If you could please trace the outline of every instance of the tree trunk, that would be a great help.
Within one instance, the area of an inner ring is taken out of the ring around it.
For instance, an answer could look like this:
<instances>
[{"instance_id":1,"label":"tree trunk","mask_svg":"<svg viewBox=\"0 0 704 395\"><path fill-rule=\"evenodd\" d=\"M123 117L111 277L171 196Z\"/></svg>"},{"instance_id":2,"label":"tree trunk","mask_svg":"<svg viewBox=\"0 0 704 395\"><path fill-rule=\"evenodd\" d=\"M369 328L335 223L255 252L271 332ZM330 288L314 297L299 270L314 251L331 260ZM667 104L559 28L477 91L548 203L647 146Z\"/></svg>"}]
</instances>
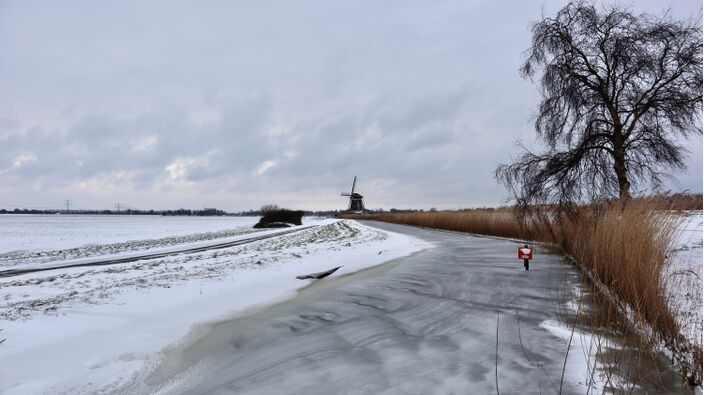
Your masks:
<instances>
[{"instance_id":1,"label":"tree trunk","mask_svg":"<svg viewBox=\"0 0 704 395\"><path fill-rule=\"evenodd\" d=\"M625 157L625 152L623 148L622 144L618 139L614 145L613 153L614 163L614 168L617 178L619 186L619 199L626 199L630 198L630 182L628 181L626 164Z\"/></svg>"}]
</instances>

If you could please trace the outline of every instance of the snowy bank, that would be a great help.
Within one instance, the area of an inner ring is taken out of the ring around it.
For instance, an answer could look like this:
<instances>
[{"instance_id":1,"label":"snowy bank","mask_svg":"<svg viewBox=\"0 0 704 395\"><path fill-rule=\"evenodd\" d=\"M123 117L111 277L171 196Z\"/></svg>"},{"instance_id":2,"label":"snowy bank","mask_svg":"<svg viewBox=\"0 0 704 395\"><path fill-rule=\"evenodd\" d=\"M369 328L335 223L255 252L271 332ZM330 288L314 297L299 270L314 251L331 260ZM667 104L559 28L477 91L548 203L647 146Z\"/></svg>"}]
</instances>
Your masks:
<instances>
[{"instance_id":1,"label":"snowy bank","mask_svg":"<svg viewBox=\"0 0 704 395\"><path fill-rule=\"evenodd\" d=\"M677 216L677 222L676 239L668 260L661 276L667 293L668 303L676 317L682 333L692 344L702 347L702 277L703 243L702 211L691 211Z\"/></svg>"},{"instance_id":2,"label":"snowy bank","mask_svg":"<svg viewBox=\"0 0 704 395\"><path fill-rule=\"evenodd\" d=\"M332 276L340 276L389 261L427 247L423 242L408 236L377 230L352 221L320 221L321 226L292 234L225 249L173 256L106 267L65 269L31 274L0 280L0 339L7 338L0 346L0 391L7 394L44 393L93 393L116 388L159 360L159 350L181 339L195 328L293 297L297 291L311 282L294 279L298 275L344 266Z\"/></svg>"}]
</instances>

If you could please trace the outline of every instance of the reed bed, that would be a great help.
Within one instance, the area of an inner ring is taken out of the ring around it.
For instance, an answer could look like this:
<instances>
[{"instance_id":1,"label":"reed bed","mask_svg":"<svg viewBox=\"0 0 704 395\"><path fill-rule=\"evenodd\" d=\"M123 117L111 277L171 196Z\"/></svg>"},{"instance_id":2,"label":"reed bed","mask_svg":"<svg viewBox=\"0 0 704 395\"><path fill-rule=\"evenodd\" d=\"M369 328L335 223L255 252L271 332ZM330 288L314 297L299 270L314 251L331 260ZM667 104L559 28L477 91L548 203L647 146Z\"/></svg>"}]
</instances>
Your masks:
<instances>
[{"instance_id":1,"label":"reed bed","mask_svg":"<svg viewBox=\"0 0 704 395\"><path fill-rule=\"evenodd\" d=\"M679 334L676 321L668 308L665 289L661 274L667 259L667 254L672 250L677 221L671 216L655 215L642 204L632 204L625 207L614 205L607 207L605 212L597 214L584 211L576 218L563 222L560 227L562 234L560 242L561 249L609 289L621 302L626 304L636 316L649 323L651 327L667 338Z\"/></svg>"},{"instance_id":2,"label":"reed bed","mask_svg":"<svg viewBox=\"0 0 704 395\"><path fill-rule=\"evenodd\" d=\"M644 205L652 210L662 210L681 211L702 210L704 207L703 198L703 194L677 193L679 194L662 193L653 195L633 198L633 200L638 203Z\"/></svg>"},{"instance_id":3,"label":"reed bed","mask_svg":"<svg viewBox=\"0 0 704 395\"><path fill-rule=\"evenodd\" d=\"M472 211L455 211L421 212L364 215L351 217L359 219L366 219L438 229L448 230L500 237L535 240L537 235L543 232L542 228L533 224L521 224L511 212L498 212L487 210L474 210Z\"/></svg>"},{"instance_id":4,"label":"reed bed","mask_svg":"<svg viewBox=\"0 0 704 395\"><path fill-rule=\"evenodd\" d=\"M673 252L677 229L677 217L652 210L648 201L635 201L625 206L618 204L607 205L602 212L584 208L574 217L560 224L560 249L575 260L579 266L604 287L618 305L626 317L638 327L637 331L650 338L654 347L664 346L678 364L685 379L692 385L702 384L702 350L700 342L693 344L682 335L686 328L682 328L675 315L678 306L668 299L667 286L663 274L669 255Z\"/></svg>"}]
</instances>

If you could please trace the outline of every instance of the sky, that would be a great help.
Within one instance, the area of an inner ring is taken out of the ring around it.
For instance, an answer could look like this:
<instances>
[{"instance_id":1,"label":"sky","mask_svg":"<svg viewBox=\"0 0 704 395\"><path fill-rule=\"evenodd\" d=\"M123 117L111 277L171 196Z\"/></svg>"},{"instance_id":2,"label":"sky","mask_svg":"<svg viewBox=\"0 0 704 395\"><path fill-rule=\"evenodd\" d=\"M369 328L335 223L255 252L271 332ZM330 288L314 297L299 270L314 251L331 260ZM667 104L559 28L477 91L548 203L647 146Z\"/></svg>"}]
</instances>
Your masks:
<instances>
[{"instance_id":1,"label":"sky","mask_svg":"<svg viewBox=\"0 0 704 395\"><path fill-rule=\"evenodd\" d=\"M516 142L538 148L532 121L540 97L536 84L521 78L518 71L530 42L529 25L543 15L554 15L567 1L420 0L182 1L0 1L0 208L59 208L70 198L72 208L115 208L115 204L140 209L215 207L232 211L255 209L268 202L295 209L346 209L347 200L339 194L350 189L354 175L368 208L454 208L501 205L509 198L507 191L492 178L495 167L521 154ZM697 136L683 142L689 149L688 170L667 183L671 190L702 192L702 138ZM660 13L669 6L676 18L702 17L700 0L661 1L622 2L640 12Z\"/></svg>"}]
</instances>

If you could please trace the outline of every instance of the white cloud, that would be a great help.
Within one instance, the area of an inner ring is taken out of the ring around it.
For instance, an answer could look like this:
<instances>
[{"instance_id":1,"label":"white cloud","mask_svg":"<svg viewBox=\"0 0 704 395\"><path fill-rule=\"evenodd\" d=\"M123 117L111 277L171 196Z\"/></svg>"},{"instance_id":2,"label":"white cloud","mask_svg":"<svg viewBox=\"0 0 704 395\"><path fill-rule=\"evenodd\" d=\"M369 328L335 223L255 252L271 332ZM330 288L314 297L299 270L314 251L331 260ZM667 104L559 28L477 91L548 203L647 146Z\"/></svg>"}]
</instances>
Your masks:
<instances>
[{"instance_id":1,"label":"white cloud","mask_svg":"<svg viewBox=\"0 0 704 395\"><path fill-rule=\"evenodd\" d=\"M10 166L4 169L0 169L0 175L12 172L16 170L20 169L24 166L29 163L36 162L38 157L32 153L23 153L25 154L20 154L14 157L11 161Z\"/></svg>"},{"instance_id":2,"label":"white cloud","mask_svg":"<svg viewBox=\"0 0 704 395\"><path fill-rule=\"evenodd\" d=\"M165 167L165 171L168 173L169 177L172 181L177 181L182 180L185 176L189 165L193 164L195 162L191 159L184 159L180 158L175 160Z\"/></svg>"},{"instance_id":3,"label":"white cloud","mask_svg":"<svg viewBox=\"0 0 704 395\"><path fill-rule=\"evenodd\" d=\"M22 154L15 157L12 163L11 169L17 169L27 164L28 163L37 161L37 157L35 154L31 153L26 153L28 154Z\"/></svg>"},{"instance_id":4,"label":"white cloud","mask_svg":"<svg viewBox=\"0 0 704 395\"><path fill-rule=\"evenodd\" d=\"M269 170L278 164L277 161L273 160L267 160L263 162L256 168L256 173L261 176L262 175L266 174Z\"/></svg>"}]
</instances>

